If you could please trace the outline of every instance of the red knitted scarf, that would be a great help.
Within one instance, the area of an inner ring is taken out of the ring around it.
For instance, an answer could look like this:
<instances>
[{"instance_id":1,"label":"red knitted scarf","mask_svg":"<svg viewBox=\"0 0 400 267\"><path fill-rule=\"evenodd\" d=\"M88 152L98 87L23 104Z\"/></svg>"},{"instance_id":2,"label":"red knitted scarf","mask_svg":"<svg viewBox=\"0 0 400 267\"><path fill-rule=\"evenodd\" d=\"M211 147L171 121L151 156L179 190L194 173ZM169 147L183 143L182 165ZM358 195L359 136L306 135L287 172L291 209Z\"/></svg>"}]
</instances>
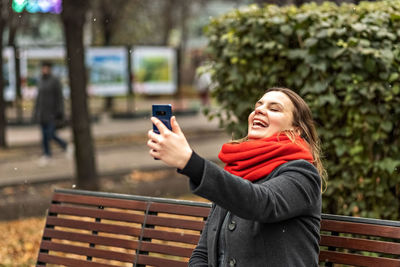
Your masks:
<instances>
[{"instance_id":1,"label":"red knitted scarf","mask_svg":"<svg viewBox=\"0 0 400 267\"><path fill-rule=\"evenodd\" d=\"M251 181L255 181L266 176L273 171L276 167L289 161L301 159L307 160L311 163L314 161L308 145L302 138L296 137L295 142L291 141L285 134L275 135L270 137L258 140L253 140L240 143L227 143L223 145L219 155L220 160L226 164L224 169L233 174Z\"/></svg>"}]
</instances>

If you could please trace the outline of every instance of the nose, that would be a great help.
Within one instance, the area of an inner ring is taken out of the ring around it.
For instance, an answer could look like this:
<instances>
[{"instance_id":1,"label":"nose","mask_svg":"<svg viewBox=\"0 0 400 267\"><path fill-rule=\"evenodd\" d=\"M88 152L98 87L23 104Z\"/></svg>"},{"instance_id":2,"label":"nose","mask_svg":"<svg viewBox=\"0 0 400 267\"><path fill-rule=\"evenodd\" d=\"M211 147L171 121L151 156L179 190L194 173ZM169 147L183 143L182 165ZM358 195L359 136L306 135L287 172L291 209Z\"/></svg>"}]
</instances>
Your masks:
<instances>
[{"instance_id":1,"label":"nose","mask_svg":"<svg viewBox=\"0 0 400 267\"><path fill-rule=\"evenodd\" d=\"M267 113L266 105L264 104L262 105L261 105L255 108L255 114L259 114L266 115Z\"/></svg>"}]
</instances>

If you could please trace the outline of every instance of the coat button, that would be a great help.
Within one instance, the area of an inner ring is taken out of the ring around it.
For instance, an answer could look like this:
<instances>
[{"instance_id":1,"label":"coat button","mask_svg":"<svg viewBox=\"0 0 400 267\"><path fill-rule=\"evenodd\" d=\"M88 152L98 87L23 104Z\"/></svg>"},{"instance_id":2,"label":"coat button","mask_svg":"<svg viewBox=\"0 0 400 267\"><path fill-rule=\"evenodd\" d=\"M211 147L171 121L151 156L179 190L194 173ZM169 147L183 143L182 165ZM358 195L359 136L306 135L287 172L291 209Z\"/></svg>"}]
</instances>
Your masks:
<instances>
[{"instance_id":1,"label":"coat button","mask_svg":"<svg viewBox=\"0 0 400 267\"><path fill-rule=\"evenodd\" d=\"M236 222L235 221L231 221L228 225L228 229L231 231L235 230L236 226Z\"/></svg>"},{"instance_id":2,"label":"coat button","mask_svg":"<svg viewBox=\"0 0 400 267\"><path fill-rule=\"evenodd\" d=\"M233 258L232 257L229 261L229 266L232 267L236 266L236 260Z\"/></svg>"}]
</instances>

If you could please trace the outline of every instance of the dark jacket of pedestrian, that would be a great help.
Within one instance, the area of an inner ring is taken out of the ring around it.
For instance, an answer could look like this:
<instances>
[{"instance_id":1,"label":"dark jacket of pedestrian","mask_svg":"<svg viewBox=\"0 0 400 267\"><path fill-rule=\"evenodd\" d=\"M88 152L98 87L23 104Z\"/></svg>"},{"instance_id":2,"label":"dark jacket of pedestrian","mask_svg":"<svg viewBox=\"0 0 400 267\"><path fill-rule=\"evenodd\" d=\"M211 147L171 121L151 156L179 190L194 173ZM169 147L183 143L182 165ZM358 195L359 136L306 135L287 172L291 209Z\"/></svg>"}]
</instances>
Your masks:
<instances>
[{"instance_id":1,"label":"dark jacket of pedestrian","mask_svg":"<svg viewBox=\"0 0 400 267\"><path fill-rule=\"evenodd\" d=\"M291 161L278 167L266 177L253 183L231 174L223 170L212 162L202 159L194 153L188 164L182 172L192 177L201 175L201 184L194 184L195 179L190 179L190 186L195 194L215 202L210 213L198 244L194 251L190 260L189 266L233 266L272 267L283 266L305 267L318 266L319 244L319 235L321 211L320 177L316 168L310 163L304 160ZM201 166L203 160L205 166Z\"/></svg>"},{"instance_id":2,"label":"dark jacket of pedestrian","mask_svg":"<svg viewBox=\"0 0 400 267\"><path fill-rule=\"evenodd\" d=\"M35 104L34 113L34 118L35 122L42 123L55 123L56 118L60 119L64 118L64 106L62 90L62 86L60 80L56 77L51 74L46 74L41 77L38 84L38 93Z\"/></svg>"}]
</instances>

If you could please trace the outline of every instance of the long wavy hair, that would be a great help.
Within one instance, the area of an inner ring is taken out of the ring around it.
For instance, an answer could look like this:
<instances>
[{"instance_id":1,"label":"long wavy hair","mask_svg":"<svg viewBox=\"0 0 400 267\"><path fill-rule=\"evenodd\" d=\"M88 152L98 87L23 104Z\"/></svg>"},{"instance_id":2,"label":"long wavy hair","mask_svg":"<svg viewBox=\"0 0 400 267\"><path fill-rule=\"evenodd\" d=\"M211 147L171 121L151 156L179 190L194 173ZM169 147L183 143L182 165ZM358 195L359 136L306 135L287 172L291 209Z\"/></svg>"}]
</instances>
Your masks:
<instances>
[{"instance_id":1,"label":"long wavy hair","mask_svg":"<svg viewBox=\"0 0 400 267\"><path fill-rule=\"evenodd\" d=\"M307 104L298 94L291 90L287 88L273 87L266 90L264 94L272 91L276 91L281 92L288 96L293 104L294 108L293 113L293 126L298 129L301 137L307 142L309 146L314 160L313 164L317 169L320 176L322 180L321 183L321 192L325 191L327 184L327 173L323 165L321 158L321 143L317 133L315 125L310 108ZM283 131L291 140L295 140L293 131ZM242 142L248 140L246 136L245 138L232 142Z\"/></svg>"}]
</instances>

